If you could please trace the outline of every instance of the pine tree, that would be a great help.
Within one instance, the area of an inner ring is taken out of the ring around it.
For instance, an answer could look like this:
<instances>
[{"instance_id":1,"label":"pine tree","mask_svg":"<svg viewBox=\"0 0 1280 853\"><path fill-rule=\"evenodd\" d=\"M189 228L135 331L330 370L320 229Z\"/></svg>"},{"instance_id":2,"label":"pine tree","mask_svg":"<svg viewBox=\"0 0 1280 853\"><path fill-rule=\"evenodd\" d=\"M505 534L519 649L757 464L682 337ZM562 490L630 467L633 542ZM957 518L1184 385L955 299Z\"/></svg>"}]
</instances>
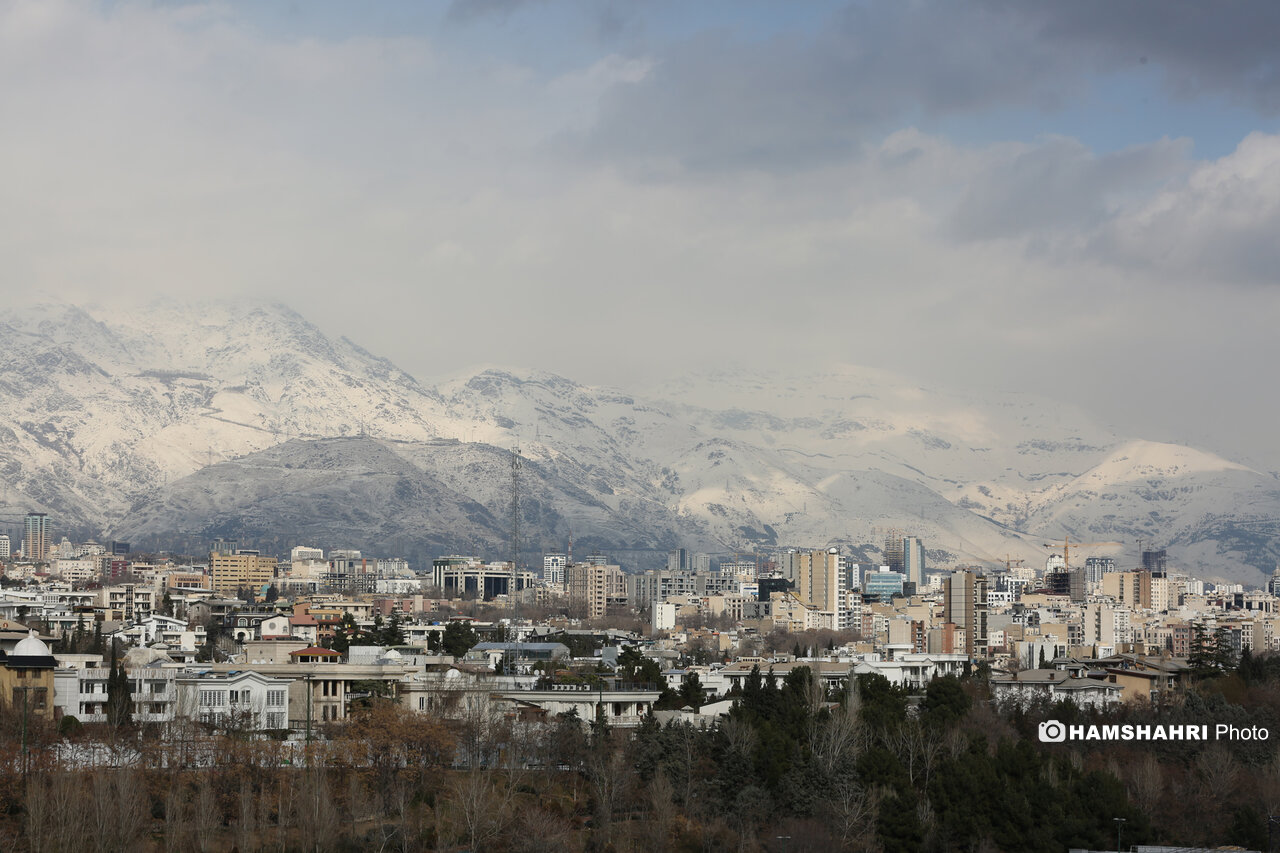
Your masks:
<instances>
[{"instance_id":1,"label":"pine tree","mask_svg":"<svg viewBox=\"0 0 1280 853\"><path fill-rule=\"evenodd\" d=\"M127 726L132 722L131 711L131 699L128 676L118 663L116 648L113 641L110 672L107 684L107 701L106 706L108 721L114 727Z\"/></svg>"},{"instance_id":2,"label":"pine tree","mask_svg":"<svg viewBox=\"0 0 1280 853\"><path fill-rule=\"evenodd\" d=\"M1201 622L1193 623L1188 663L1195 675L1199 677L1213 677L1221 674L1221 659L1219 655L1218 643L1220 632L1210 633Z\"/></svg>"},{"instance_id":3,"label":"pine tree","mask_svg":"<svg viewBox=\"0 0 1280 853\"><path fill-rule=\"evenodd\" d=\"M406 640L399 615L393 612L390 617L385 626L380 641L382 645L390 647L403 645Z\"/></svg>"}]
</instances>

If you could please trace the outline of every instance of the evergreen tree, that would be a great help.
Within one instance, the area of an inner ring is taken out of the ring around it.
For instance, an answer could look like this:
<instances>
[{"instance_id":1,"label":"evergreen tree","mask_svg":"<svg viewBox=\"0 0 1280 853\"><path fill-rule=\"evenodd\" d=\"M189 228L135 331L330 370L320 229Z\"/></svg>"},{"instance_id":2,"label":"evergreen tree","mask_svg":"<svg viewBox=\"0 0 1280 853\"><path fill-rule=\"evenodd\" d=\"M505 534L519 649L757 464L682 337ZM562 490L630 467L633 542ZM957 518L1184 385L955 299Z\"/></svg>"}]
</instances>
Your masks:
<instances>
[{"instance_id":1,"label":"evergreen tree","mask_svg":"<svg viewBox=\"0 0 1280 853\"><path fill-rule=\"evenodd\" d=\"M118 664L116 647L114 641L112 647L111 664L107 687L107 694L106 711L109 724L115 727L127 726L132 722L131 709L132 702L130 693L128 677L123 668Z\"/></svg>"},{"instance_id":2,"label":"evergreen tree","mask_svg":"<svg viewBox=\"0 0 1280 853\"><path fill-rule=\"evenodd\" d=\"M1237 661L1233 643L1231 642L1230 629L1225 626L1219 626L1214 634L1214 656L1213 661L1216 668L1221 672L1227 672L1236 668Z\"/></svg>"},{"instance_id":3,"label":"evergreen tree","mask_svg":"<svg viewBox=\"0 0 1280 853\"><path fill-rule=\"evenodd\" d=\"M387 621L380 639L380 644L387 647L405 645L406 639L399 614L393 612Z\"/></svg>"},{"instance_id":4,"label":"evergreen tree","mask_svg":"<svg viewBox=\"0 0 1280 853\"><path fill-rule=\"evenodd\" d=\"M360 632L351 613L347 612L343 616L339 625L335 630L329 646L333 650L346 655L353 640L359 637Z\"/></svg>"},{"instance_id":5,"label":"evergreen tree","mask_svg":"<svg viewBox=\"0 0 1280 853\"><path fill-rule=\"evenodd\" d=\"M702 705L705 700L704 689L696 672L687 672L683 677L681 682L680 693L681 700L687 705L697 709Z\"/></svg>"},{"instance_id":6,"label":"evergreen tree","mask_svg":"<svg viewBox=\"0 0 1280 853\"><path fill-rule=\"evenodd\" d=\"M1221 659L1219 655L1218 642L1219 634L1209 632L1202 622L1193 623L1189 657L1188 663L1192 670L1194 675L1201 678L1214 677L1221 674Z\"/></svg>"},{"instance_id":7,"label":"evergreen tree","mask_svg":"<svg viewBox=\"0 0 1280 853\"><path fill-rule=\"evenodd\" d=\"M450 622L445 629L442 644L442 649L444 653L452 656L457 659L462 657L478 642L474 631L466 621L456 620Z\"/></svg>"}]
</instances>

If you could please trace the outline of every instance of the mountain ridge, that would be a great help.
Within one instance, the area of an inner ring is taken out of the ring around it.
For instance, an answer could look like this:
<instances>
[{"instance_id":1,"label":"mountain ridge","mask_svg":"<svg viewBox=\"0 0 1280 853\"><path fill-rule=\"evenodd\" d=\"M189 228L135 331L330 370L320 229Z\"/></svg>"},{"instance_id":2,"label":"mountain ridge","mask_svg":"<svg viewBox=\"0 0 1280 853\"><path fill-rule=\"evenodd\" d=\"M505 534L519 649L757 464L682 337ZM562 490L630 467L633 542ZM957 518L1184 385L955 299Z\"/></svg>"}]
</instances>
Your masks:
<instances>
[{"instance_id":1,"label":"mountain ridge","mask_svg":"<svg viewBox=\"0 0 1280 853\"><path fill-rule=\"evenodd\" d=\"M51 511L64 529L104 531L145 542L206 537L217 530L244 538L275 523L274 538L322 537L335 548L351 541L375 498L389 521L366 547L401 545L419 556L453 543L497 556L509 554L510 449L518 443L526 460L527 551L562 548L569 534L593 548L655 553L677 544L725 554L759 547L839 545L873 550L885 528L908 528L948 560L990 564L1007 556L1043 560L1043 543L1064 537L1168 543L1175 566L1203 575L1257 582L1279 555L1258 520L1280 517L1280 480L1204 450L1112 434L1070 406L1027 395L928 388L883 371L847 366L775 378L747 371L684 376L646 393L584 385L545 371L489 368L429 385L344 337L330 338L288 306L169 303L125 313L54 305L0 322L0 478L10 520L16 508ZM337 441L374 468L381 486L326 455L325 443ZM333 515L326 524L305 519L306 498ZM347 502L323 500L325 483ZM282 492L264 502L273 481Z\"/></svg>"}]
</instances>

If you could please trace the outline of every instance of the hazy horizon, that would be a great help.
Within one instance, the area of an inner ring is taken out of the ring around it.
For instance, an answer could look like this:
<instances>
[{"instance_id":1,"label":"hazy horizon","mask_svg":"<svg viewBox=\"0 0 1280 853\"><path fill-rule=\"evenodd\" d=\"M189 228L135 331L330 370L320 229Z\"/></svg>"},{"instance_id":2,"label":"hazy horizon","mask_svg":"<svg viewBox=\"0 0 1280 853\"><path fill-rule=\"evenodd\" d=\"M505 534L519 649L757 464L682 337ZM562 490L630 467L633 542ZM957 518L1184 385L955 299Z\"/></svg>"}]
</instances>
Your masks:
<instances>
[{"instance_id":1,"label":"hazy horizon","mask_svg":"<svg viewBox=\"0 0 1280 853\"><path fill-rule=\"evenodd\" d=\"M888 370L932 386L1021 391L1068 402L1123 433L1206 448L1272 471L1280 467L1268 435L1280 405L1263 384L1275 347L1280 210L1280 76L1273 57L1280 10L1268 3L1016 4L993 0L940 4L604 3L462 0L445 6L14 2L0 7L0 93L9 119L0 133L7 192L0 208L8 267L3 294L13 306L53 296L75 304L166 296L275 299L423 378L457 375L480 362L548 370L585 383L644 388L676 374L733 368L812 372L843 363Z\"/></svg>"}]
</instances>

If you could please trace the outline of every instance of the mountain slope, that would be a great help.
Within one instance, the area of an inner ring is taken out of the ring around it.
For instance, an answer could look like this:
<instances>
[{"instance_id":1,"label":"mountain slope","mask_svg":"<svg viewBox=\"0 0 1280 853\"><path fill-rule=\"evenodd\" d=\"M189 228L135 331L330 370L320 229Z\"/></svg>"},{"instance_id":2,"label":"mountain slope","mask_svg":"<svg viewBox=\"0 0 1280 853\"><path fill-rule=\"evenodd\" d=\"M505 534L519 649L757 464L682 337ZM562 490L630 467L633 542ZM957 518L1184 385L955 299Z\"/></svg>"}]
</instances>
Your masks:
<instances>
[{"instance_id":1,"label":"mountain slope","mask_svg":"<svg viewBox=\"0 0 1280 853\"><path fill-rule=\"evenodd\" d=\"M571 532L579 547L625 553L632 565L651 564L675 544L717 553L779 546L878 545L888 527L913 531L943 561L990 563L1008 554L1038 563L1047 554L1041 543L1062 537L1166 544L1181 569L1253 581L1276 560L1270 520L1280 518L1280 493L1275 478L1202 451L1116 437L1068 406L1020 394L978 394L923 387L883 372L845 366L808 374L768 376L744 372L685 377L641 396L534 371L489 370L429 386L347 340L330 338L286 307L168 304L128 313L53 307L17 314L0 326L0 523L14 524L28 508L51 512L60 530L164 544L230 534L244 541L298 541L427 555L444 550L470 550L497 557L509 551L510 448L518 444L526 461L521 478L526 551L563 548Z\"/></svg>"}]
</instances>

